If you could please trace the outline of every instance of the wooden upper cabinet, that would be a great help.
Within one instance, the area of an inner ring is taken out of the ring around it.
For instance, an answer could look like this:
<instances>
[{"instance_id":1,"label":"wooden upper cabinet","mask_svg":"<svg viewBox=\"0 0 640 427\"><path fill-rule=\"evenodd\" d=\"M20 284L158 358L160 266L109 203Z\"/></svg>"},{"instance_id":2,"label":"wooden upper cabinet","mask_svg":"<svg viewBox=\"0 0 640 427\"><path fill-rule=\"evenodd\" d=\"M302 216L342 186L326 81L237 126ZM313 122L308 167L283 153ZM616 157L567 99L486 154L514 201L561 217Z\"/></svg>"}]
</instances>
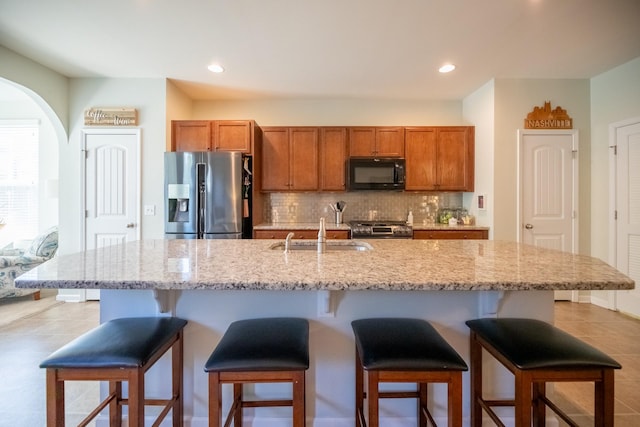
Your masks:
<instances>
[{"instance_id":1,"label":"wooden upper cabinet","mask_svg":"<svg viewBox=\"0 0 640 427\"><path fill-rule=\"evenodd\" d=\"M291 190L318 190L318 128L290 128L290 176Z\"/></svg>"},{"instance_id":2,"label":"wooden upper cabinet","mask_svg":"<svg viewBox=\"0 0 640 427\"><path fill-rule=\"evenodd\" d=\"M245 120L229 121L214 121L213 144L214 151L239 151L245 153L252 153L252 147L253 122Z\"/></svg>"},{"instance_id":3,"label":"wooden upper cabinet","mask_svg":"<svg viewBox=\"0 0 640 427\"><path fill-rule=\"evenodd\" d=\"M405 190L436 190L437 179L436 174L437 168L436 164L437 154L436 132L435 128L405 128L405 158L406 162L405 173Z\"/></svg>"},{"instance_id":4,"label":"wooden upper cabinet","mask_svg":"<svg viewBox=\"0 0 640 427\"><path fill-rule=\"evenodd\" d=\"M400 127L351 127L349 130L349 153L350 157L404 157L404 128Z\"/></svg>"},{"instance_id":5,"label":"wooden upper cabinet","mask_svg":"<svg viewBox=\"0 0 640 427\"><path fill-rule=\"evenodd\" d=\"M473 191L474 187L474 127L407 127L405 131L406 169L406 179L405 190L462 191Z\"/></svg>"},{"instance_id":6,"label":"wooden upper cabinet","mask_svg":"<svg viewBox=\"0 0 640 427\"><path fill-rule=\"evenodd\" d=\"M263 128L262 137L262 190L271 191L288 191L290 186L289 177L289 132L288 128Z\"/></svg>"},{"instance_id":7,"label":"wooden upper cabinet","mask_svg":"<svg viewBox=\"0 0 640 427\"><path fill-rule=\"evenodd\" d=\"M251 155L254 130L254 122L250 120L222 120L218 121L204 120L192 120L184 121L172 121L172 140L171 145L172 151L238 151Z\"/></svg>"},{"instance_id":8,"label":"wooden upper cabinet","mask_svg":"<svg viewBox=\"0 0 640 427\"><path fill-rule=\"evenodd\" d=\"M474 135L473 128L469 127L447 127L438 129L438 189L442 191L474 191Z\"/></svg>"},{"instance_id":9,"label":"wooden upper cabinet","mask_svg":"<svg viewBox=\"0 0 640 427\"><path fill-rule=\"evenodd\" d=\"M207 120L190 120L186 121L172 121L172 128L171 151L210 151L212 146L212 122Z\"/></svg>"},{"instance_id":10,"label":"wooden upper cabinet","mask_svg":"<svg viewBox=\"0 0 640 427\"><path fill-rule=\"evenodd\" d=\"M310 191L318 189L318 128L274 128L264 127L262 131L262 191Z\"/></svg>"},{"instance_id":11,"label":"wooden upper cabinet","mask_svg":"<svg viewBox=\"0 0 640 427\"><path fill-rule=\"evenodd\" d=\"M347 128L320 128L320 145L319 150L320 160L320 164L319 179L320 177L319 189L327 191L345 191L347 148Z\"/></svg>"}]
</instances>

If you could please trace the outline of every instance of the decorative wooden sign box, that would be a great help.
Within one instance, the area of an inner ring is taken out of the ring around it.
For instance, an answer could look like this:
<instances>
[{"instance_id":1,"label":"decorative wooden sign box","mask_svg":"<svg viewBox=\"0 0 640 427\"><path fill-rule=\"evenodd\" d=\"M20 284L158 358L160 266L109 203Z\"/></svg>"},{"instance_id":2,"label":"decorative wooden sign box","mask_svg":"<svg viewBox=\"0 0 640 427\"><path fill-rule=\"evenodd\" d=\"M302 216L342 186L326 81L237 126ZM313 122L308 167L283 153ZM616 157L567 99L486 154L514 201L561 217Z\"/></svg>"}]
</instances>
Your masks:
<instances>
[{"instance_id":1,"label":"decorative wooden sign box","mask_svg":"<svg viewBox=\"0 0 640 427\"><path fill-rule=\"evenodd\" d=\"M137 126L137 110L134 108L91 108L86 110L84 116L84 124L88 126L94 125L107 126Z\"/></svg>"},{"instance_id":2,"label":"decorative wooden sign box","mask_svg":"<svg viewBox=\"0 0 640 427\"><path fill-rule=\"evenodd\" d=\"M524 129L572 129L572 118L568 115L566 111L559 106L552 110L550 101L546 101L543 107L539 107L537 106L529 113L524 121Z\"/></svg>"}]
</instances>

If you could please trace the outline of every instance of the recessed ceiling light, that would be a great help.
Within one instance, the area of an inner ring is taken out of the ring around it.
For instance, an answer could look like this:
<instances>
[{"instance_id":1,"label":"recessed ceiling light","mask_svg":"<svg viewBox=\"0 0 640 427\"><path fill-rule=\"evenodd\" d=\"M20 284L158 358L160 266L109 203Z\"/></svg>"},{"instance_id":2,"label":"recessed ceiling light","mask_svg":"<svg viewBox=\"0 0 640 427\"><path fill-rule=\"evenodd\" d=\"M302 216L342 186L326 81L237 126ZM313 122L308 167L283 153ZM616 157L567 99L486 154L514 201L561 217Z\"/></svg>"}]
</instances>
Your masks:
<instances>
[{"instance_id":1,"label":"recessed ceiling light","mask_svg":"<svg viewBox=\"0 0 640 427\"><path fill-rule=\"evenodd\" d=\"M221 65L217 64L212 64L208 66L208 68L209 70L214 73L221 73L225 70L224 69Z\"/></svg>"},{"instance_id":2,"label":"recessed ceiling light","mask_svg":"<svg viewBox=\"0 0 640 427\"><path fill-rule=\"evenodd\" d=\"M439 68L439 72L442 73L448 73L456 69L455 65L451 64L446 64Z\"/></svg>"}]
</instances>

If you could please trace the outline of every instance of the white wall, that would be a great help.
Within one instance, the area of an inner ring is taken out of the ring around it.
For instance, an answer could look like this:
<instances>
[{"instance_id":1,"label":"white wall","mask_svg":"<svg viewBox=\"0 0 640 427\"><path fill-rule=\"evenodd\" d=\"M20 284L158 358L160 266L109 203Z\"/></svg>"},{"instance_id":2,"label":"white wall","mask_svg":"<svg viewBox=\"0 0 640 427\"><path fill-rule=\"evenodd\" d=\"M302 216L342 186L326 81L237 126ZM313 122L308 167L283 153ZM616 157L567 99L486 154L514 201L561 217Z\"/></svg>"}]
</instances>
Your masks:
<instances>
[{"instance_id":1,"label":"white wall","mask_svg":"<svg viewBox=\"0 0 640 427\"><path fill-rule=\"evenodd\" d=\"M493 240L494 223L493 219L494 193L494 128L495 116L494 82L493 79L464 99L463 104L463 115L466 121L474 124L475 128L475 193L464 193L463 205L469 207L469 213L475 216L477 225L490 227L489 238ZM481 211L477 209L477 197L480 193L485 195L485 210Z\"/></svg>"},{"instance_id":2,"label":"white wall","mask_svg":"<svg viewBox=\"0 0 640 427\"><path fill-rule=\"evenodd\" d=\"M592 220L590 230L592 242L591 255L607 261L609 248L609 210L608 201L610 184L609 175L609 125L626 119L640 117L640 57L596 77L591 80L591 92L590 107L592 136L591 153L591 204Z\"/></svg>"},{"instance_id":3,"label":"white wall","mask_svg":"<svg viewBox=\"0 0 640 427\"><path fill-rule=\"evenodd\" d=\"M142 216L141 232L142 238L163 238L163 155L167 138L165 129L166 115L165 103L166 95L165 79L112 79L85 78L72 79L70 89L70 130L69 143L60 148L60 198L61 210L60 227L64 235L60 249L63 254L80 250L80 218L81 214L80 197L81 159L80 155L81 131L84 127L84 110L94 107L135 107L138 111L138 127L142 129L142 162L141 205L155 205L156 216Z\"/></svg>"},{"instance_id":4,"label":"white wall","mask_svg":"<svg viewBox=\"0 0 640 427\"><path fill-rule=\"evenodd\" d=\"M590 188L591 184L590 171L590 140L589 79L495 79L495 118L494 133L495 137L494 200L494 239L516 241L518 231L517 216L517 130L523 128L526 115L536 106L542 106L545 101L550 101L553 108L560 106L573 118L573 127L579 131L580 152L579 157L579 213L580 217L579 230L579 253L588 254L590 249Z\"/></svg>"},{"instance_id":5,"label":"white wall","mask_svg":"<svg viewBox=\"0 0 640 427\"><path fill-rule=\"evenodd\" d=\"M0 76L23 87L25 91L45 112L53 123L60 140L66 140L68 124L69 82L68 78L12 51L0 45ZM57 125L62 126L59 130Z\"/></svg>"}]
</instances>

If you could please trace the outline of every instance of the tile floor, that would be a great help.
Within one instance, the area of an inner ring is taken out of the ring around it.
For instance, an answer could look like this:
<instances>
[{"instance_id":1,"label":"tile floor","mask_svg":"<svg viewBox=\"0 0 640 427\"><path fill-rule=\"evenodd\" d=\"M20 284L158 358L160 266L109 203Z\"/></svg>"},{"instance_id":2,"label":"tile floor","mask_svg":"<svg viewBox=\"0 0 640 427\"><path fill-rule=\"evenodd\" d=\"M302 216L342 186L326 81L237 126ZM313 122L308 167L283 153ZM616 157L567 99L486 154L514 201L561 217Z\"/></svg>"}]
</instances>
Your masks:
<instances>
[{"instance_id":1,"label":"tile floor","mask_svg":"<svg viewBox=\"0 0 640 427\"><path fill-rule=\"evenodd\" d=\"M39 362L53 351L76 336L94 327L99 321L99 305L95 302L78 304L73 303L54 305L39 313L33 314L0 327L0 427L28 427L45 425L44 372L38 368ZM556 325L608 353L623 365L623 369L616 372L616 427L640 426L640 321L618 313L587 304L559 302L555 304ZM554 392L562 408L574 416L581 426L591 426L593 390L588 384L558 384ZM98 401L97 383L71 383L67 390L68 425L75 425L90 411L92 403ZM3 309L8 310L4 304L0 304L0 317Z\"/></svg>"}]
</instances>

